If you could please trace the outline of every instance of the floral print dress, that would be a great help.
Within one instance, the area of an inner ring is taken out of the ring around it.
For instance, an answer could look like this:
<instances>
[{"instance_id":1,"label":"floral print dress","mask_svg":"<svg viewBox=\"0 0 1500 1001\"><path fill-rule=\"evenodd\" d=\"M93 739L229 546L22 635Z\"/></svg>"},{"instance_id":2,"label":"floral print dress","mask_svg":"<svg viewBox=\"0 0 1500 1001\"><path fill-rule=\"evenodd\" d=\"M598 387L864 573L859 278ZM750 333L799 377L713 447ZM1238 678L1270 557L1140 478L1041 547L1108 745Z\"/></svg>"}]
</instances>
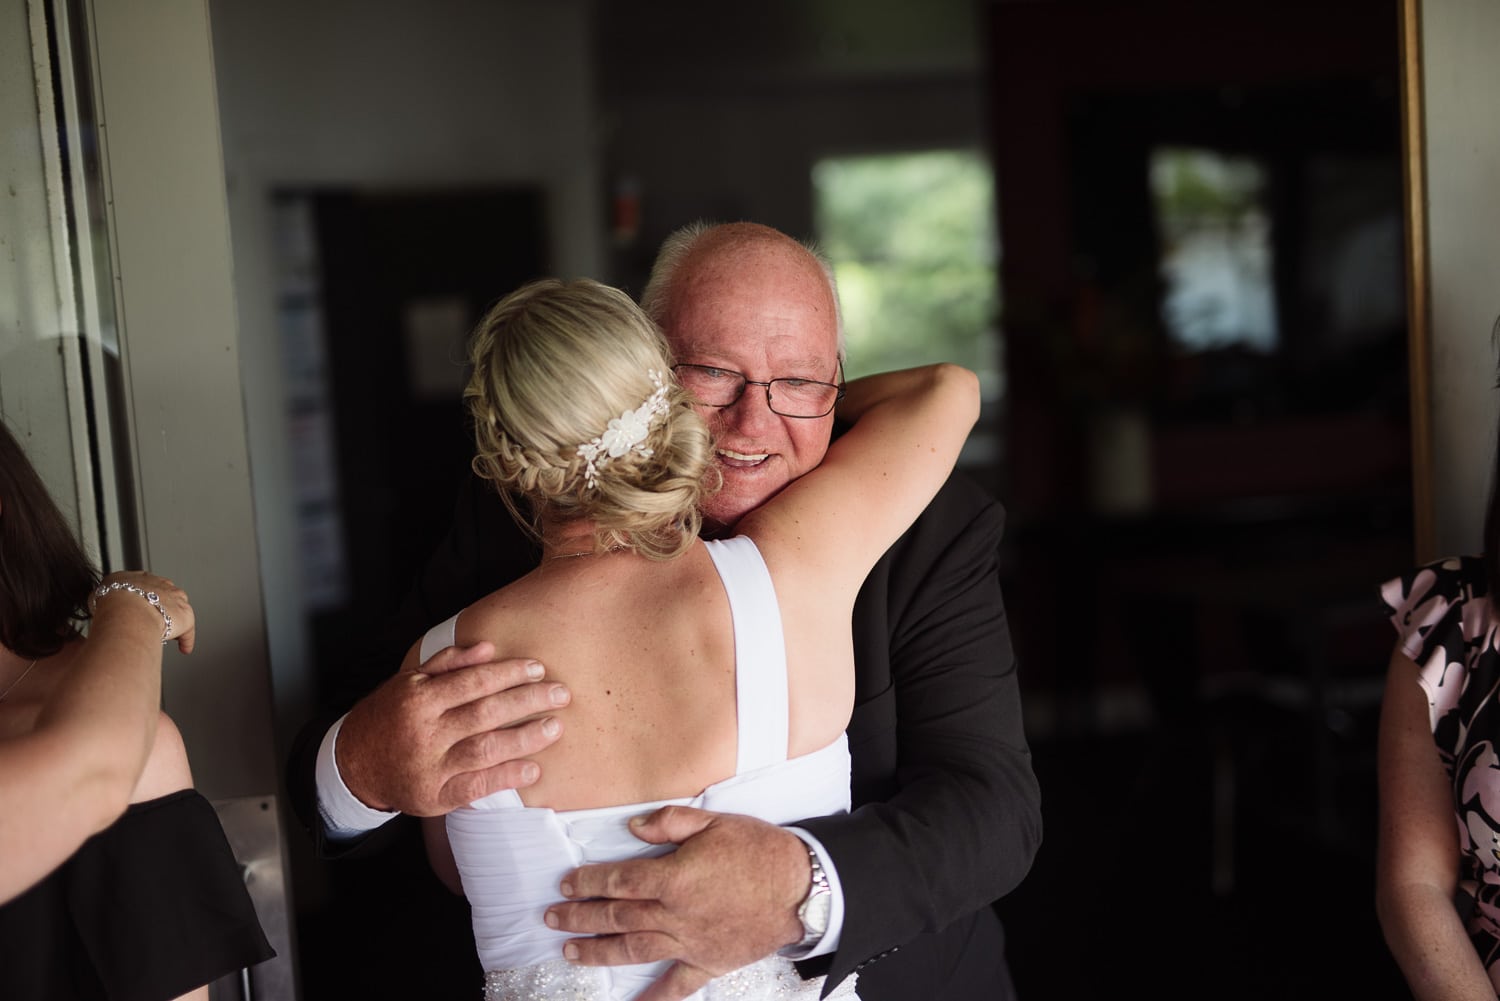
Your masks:
<instances>
[{"instance_id":1,"label":"floral print dress","mask_svg":"<svg viewBox=\"0 0 1500 1001\"><path fill-rule=\"evenodd\" d=\"M1491 604L1482 557L1472 556L1442 560L1416 569L1383 585L1380 592L1399 636L1400 649L1418 665L1421 686L1427 694L1434 739L1450 781L1461 851L1458 900L1474 945L1496 985L1500 990L1500 748L1500 650L1496 650L1500 618Z\"/></svg>"}]
</instances>

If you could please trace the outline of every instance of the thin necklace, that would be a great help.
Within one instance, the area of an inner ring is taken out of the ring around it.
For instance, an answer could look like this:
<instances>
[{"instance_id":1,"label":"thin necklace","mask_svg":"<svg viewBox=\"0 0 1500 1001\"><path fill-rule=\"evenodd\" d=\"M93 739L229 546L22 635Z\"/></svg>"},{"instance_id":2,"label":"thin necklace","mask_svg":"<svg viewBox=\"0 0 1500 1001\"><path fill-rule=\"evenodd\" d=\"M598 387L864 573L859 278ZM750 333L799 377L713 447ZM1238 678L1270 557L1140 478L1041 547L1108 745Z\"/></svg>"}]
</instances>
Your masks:
<instances>
[{"instance_id":1,"label":"thin necklace","mask_svg":"<svg viewBox=\"0 0 1500 1001\"><path fill-rule=\"evenodd\" d=\"M595 555L601 555L624 550L625 546L615 546L602 550L590 550L568 553L563 553L555 554L546 558L548 562L555 560Z\"/></svg>"},{"instance_id":2,"label":"thin necklace","mask_svg":"<svg viewBox=\"0 0 1500 1001\"><path fill-rule=\"evenodd\" d=\"M14 680L3 692L0 692L0 701L3 701L18 684L28 675L30 671L37 663L37 658L33 660L22 673L19 677Z\"/></svg>"}]
</instances>

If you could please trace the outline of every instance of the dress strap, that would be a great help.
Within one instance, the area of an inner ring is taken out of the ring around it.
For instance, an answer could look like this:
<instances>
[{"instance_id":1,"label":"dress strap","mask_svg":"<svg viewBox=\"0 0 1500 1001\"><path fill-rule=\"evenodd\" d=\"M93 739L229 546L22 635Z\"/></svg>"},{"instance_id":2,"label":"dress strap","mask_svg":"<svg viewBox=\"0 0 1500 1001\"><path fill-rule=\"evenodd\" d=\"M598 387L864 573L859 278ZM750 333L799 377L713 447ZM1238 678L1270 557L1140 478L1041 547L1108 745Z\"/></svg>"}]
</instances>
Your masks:
<instances>
[{"instance_id":1,"label":"dress strap","mask_svg":"<svg viewBox=\"0 0 1500 1001\"><path fill-rule=\"evenodd\" d=\"M733 620L736 666L738 752L737 775L787 760L789 715L786 651L780 611L770 573L754 541L745 535L705 544L725 587Z\"/></svg>"},{"instance_id":2,"label":"dress strap","mask_svg":"<svg viewBox=\"0 0 1500 1001\"><path fill-rule=\"evenodd\" d=\"M423 637L419 651L419 661L424 662L439 651L449 646L454 645L456 633L456 623L460 613L456 613L448 619L430 628Z\"/></svg>"},{"instance_id":3,"label":"dress strap","mask_svg":"<svg viewBox=\"0 0 1500 1001\"><path fill-rule=\"evenodd\" d=\"M424 634L419 650L419 659L424 662L439 651L454 644L456 640L456 624L461 612L432 627ZM524 805L515 789L503 789L470 804L473 808L484 809L520 808Z\"/></svg>"}]
</instances>

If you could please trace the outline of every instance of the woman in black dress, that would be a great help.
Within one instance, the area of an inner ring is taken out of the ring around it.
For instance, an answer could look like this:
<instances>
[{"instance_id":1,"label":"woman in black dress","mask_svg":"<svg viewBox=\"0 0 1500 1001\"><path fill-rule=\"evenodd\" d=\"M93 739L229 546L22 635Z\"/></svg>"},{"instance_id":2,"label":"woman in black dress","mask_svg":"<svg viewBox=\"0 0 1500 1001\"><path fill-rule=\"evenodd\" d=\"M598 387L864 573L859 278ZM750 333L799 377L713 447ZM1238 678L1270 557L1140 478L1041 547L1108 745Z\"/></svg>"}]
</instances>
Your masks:
<instances>
[{"instance_id":1,"label":"woman in black dress","mask_svg":"<svg viewBox=\"0 0 1500 1001\"><path fill-rule=\"evenodd\" d=\"M0 995L7 999L113 999L157 1001L188 995L206 998L208 982L272 956L213 808L193 787L182 737L160 707L161 646L172 639L185 654L195 643L195 619L186 595L169 580L140 572L112 573L102 583L13 436L0 422L0 860ZM90 619L87 637L78 629Z\"/></svg>"}]
</instances>

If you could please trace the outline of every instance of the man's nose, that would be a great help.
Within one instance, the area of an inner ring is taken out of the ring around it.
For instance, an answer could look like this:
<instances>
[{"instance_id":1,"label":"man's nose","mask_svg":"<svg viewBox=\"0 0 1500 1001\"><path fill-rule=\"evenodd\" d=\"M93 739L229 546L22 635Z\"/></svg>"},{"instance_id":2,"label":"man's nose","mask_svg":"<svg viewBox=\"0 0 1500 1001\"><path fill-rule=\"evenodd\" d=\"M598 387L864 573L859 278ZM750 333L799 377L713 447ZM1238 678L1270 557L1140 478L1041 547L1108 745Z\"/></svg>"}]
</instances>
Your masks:
<instances>
[{"instance_id":1,"label":"man's nose","mask_svg":"<svg viewBox=\"0 0 1500 1001\"><path fill-rule=\"evenodd\" d=\"M780 418L770 409L766 386L747 383L739 399L734 403L720 410L726 426L745 434L751 434L763 428L771 427Z\"/></svg>"}]
</instances>

